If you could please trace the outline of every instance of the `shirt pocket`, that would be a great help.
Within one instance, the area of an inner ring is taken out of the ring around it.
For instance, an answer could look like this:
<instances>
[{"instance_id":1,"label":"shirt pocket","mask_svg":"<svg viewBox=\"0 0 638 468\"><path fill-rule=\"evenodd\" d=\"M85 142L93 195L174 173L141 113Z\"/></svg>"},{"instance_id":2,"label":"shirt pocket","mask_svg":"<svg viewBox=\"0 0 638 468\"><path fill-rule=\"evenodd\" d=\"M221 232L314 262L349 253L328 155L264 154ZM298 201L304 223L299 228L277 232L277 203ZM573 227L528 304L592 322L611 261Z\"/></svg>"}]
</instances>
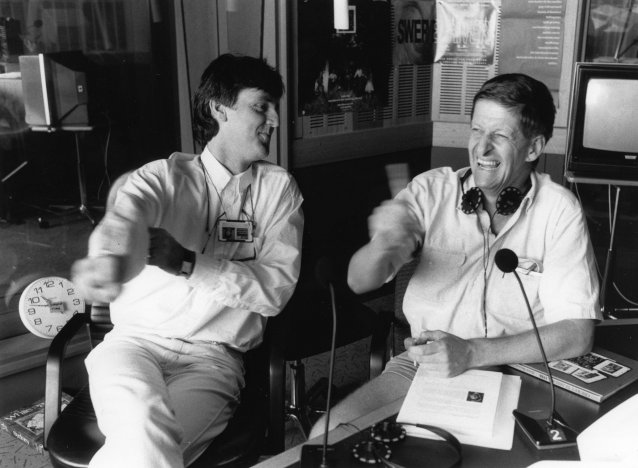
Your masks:
<instances>
[{"instance_id":1,"label":"shirt pocket","mask_svg":"<svg viewBox=\"0 0 638 468\"><path fill-rule=\"evenodd\" d=\"M467 256L462 252L440 249L429 247L424 247L422 253L419 266L415 272L411 285L413 290L412 294L419 297L419 299L432 302L446 302L455 297L460 290L458 284L462 274L461 268L464 264Z\"/></svg>"},{"instance_id":2,"label":"shirt pocket","mask_svg":"<svg viewBox=\"0 0 638 468\"><path fill-rule=\"evenodd\" d=\"M523 330L527 330L531 326L527 305L519 284L512 275L510 278L517 284L508 283L508 287L503 287L498 293L498 313L504 317L506 325L516 327L518 323ZM519 264L516 271L523 287L536 321L542 318L542 309L539 296L539 288L542 277L542 272L527 269L527 265L523 265Z\"/></svg>"}]
</instances>

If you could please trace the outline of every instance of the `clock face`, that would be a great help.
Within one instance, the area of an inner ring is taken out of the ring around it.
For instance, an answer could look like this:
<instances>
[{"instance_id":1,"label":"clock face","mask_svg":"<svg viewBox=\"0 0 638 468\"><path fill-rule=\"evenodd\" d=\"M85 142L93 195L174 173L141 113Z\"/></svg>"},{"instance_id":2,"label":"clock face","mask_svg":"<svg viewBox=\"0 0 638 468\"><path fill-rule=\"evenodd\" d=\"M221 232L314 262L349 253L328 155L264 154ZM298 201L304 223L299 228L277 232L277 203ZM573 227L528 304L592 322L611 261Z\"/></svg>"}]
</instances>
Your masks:
<instances>
[{"instance_id":1,"label":"clock face","mask_svg":"<svg viewBox=\"0 0 638 468\"><path fill-rule=\"evenodd\" d=\"M85 311L85 301L71 282L65 278L52 276L41 278L34 281L25 288L20 298L19 307L20 316L26 328L37 336L45 338L53 338L63 327L72 316Z\"/></svg>"}]
</instances>

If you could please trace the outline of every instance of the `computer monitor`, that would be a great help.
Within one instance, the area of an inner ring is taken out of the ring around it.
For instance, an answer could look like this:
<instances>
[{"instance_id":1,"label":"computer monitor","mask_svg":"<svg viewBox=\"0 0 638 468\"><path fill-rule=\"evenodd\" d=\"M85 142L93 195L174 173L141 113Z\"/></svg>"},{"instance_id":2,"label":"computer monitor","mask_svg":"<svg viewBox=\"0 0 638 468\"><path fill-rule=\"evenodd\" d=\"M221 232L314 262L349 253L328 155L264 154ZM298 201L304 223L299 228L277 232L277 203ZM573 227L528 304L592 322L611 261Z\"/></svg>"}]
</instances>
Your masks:
<instances>
[{"instance_id":1,"label":"computer monitor","mask_svg":"<svg viewBox=\"0 0 638 468\"><path fill-rule=\"evenodd\" d=\"M85 126L89 125L89 97L87 85L87 73L88 61L80 51L69 52L49 53L19 56L22 83L25 105L25 119L28 124L35 127Z\"/></svg>"},{"instance_id":2,"label":"computer monitor","mask_svg":"<svg viewBox=\"0 0 638 468\"><path fill-rule=\"evenodd\" d=\"M568 143L566 169L576 176L621 180L638 180L638 65L621 63L591 63L577 62L575 68L569 116Z\"/></svg>"}]
</instances>

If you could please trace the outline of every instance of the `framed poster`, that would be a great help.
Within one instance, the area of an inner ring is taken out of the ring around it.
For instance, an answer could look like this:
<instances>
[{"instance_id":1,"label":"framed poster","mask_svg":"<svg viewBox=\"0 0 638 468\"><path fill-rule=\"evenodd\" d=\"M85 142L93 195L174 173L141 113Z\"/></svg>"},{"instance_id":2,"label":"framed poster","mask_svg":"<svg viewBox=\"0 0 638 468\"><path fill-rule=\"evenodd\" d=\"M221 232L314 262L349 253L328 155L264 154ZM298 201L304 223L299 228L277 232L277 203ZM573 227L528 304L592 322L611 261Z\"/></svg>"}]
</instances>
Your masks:
<instances>
[{"instance_id":1,"label":"framed poster","mask_svg":"<svg viewBox=\"0 0 638 468\"><path fill-rule=\"evenodd\" d=\"M492 65L494 61L494 56L497 37L498 18L501 0L470 1L464 0L438 0L436 7L437 25L435 62L454 64L469 63L475 65Z\"/></svg>"}]
</instances>

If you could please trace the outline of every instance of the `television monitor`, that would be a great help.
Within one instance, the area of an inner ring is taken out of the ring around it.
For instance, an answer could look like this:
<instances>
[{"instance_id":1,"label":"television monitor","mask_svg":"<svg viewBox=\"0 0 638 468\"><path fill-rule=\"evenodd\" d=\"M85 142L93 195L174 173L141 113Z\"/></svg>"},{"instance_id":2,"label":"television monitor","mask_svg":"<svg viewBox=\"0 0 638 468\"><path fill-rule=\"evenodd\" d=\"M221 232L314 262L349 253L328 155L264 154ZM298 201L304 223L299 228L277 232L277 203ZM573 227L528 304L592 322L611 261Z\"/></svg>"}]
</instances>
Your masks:
<instances>
[{"instance_id":1,"label":"television monitor","mask_svg":"<svg viewBox=\"0 0 638 468\"><path fill-rule=\"evenodd\" d=\"M567 160L566 169L575 176L620 180L638 180L638 65L622 63L591 63L577 62L575 68L569 116Z\"/></svg>"},{"instance_id":2,"label":"television monitor","mask_svg":"<svg viewBox=\"0 0 638 468\"><path fill-rule=\"evenodd\" d=\"M71 51L69 52L48 53L33 55L24 55L19 57L23 93L25 104L25 119L28 125L35 126L57 127L64 126L89 126L89 97L87 83L87 75L88 61L80 51Z\"/></svg>"}]
</instances>

